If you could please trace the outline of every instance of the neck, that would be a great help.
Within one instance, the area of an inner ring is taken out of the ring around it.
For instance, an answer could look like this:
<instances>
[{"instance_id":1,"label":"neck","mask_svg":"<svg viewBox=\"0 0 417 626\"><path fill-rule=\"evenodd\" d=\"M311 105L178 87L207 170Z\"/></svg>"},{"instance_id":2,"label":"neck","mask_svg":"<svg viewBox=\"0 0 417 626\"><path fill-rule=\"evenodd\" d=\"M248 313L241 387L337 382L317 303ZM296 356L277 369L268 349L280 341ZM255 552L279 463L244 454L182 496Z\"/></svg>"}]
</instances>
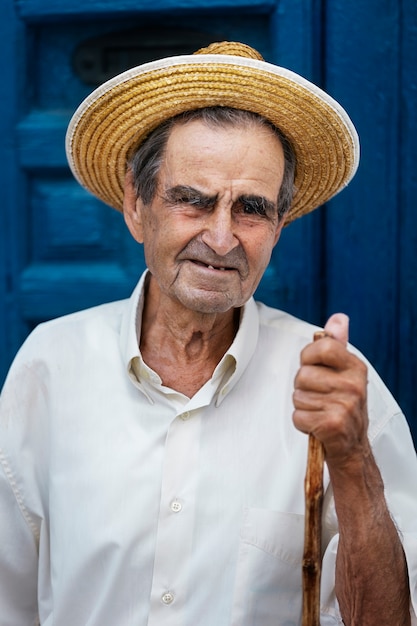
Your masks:
<instances>
[{"instance_id":1,"label":"neck","mask_svg":"<svg viewBox=\"0 0 417 626\"><path fill-rule=\"evenodd\" d=\"M165 298L151 279L146 292L142 320L140 348L142 356L147 365L159 374L164 384L190 397L210 379L215 368L233 341L239 325L240 309L232 309L224 313L201 313L189 310L169 298Z\"/></svg>"}]
</instances>

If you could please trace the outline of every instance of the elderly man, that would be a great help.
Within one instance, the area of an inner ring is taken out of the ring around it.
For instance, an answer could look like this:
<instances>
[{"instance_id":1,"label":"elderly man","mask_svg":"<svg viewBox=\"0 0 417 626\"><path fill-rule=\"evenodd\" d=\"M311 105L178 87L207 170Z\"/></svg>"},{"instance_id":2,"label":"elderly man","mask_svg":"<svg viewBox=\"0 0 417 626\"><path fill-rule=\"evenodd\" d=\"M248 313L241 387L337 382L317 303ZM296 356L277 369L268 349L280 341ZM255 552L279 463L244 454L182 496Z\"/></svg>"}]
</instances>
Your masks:
<instances>
[{"instance_id":1,"label":"elderly man","mask_svg":"<svg viewBox=\"0 0 417 626\"><path fill-rule=\"evenodd\" d=\"M308 432L324 445L325 459L322 541L321 625L399 626L417 623L417 534L416 457L404 416L370 365L347 342L347 318L338 314L327 321L325 338L312 342L315 327L252 300L284 225L322 204L345 186L356 172L359 151L355 129L343 109L317 87L291 72L264 62L252 48L224 41L194 55L165 59L133 69L107 82L82 103L72 119L67 136L68 160L78 181L106 203L122 211L132 236L144 246L147 269L129 300L106 305L43 324L33 332L17 356L3 390L1 410L0 624L59 626L264 626L301 624L301 572L304 532L304 483Z\"/></svg>"}]
</instances>

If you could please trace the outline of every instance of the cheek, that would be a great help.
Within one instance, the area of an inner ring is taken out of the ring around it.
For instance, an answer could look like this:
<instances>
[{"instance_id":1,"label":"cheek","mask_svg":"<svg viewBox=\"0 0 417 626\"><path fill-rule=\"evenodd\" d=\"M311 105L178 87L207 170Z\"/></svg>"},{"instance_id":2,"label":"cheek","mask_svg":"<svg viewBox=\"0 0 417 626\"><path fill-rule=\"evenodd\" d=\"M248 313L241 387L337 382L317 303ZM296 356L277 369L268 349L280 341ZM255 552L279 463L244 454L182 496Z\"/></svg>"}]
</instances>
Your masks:
<instances>
[{"instance_id":1,"label":"cheek","mask_svg":"<svg viewBox=\"0 0 417 626\"><path fill-rule=\"evenodd\" d=\"M144 250L148 259L152 258L156 260L164 257L168 250L172 248L172 230L163 219L157 219L153 216L147 216L143 221Z\"/></svg>"},{"instance_id":2,"label":"cheek","mask_svg":"<svg viewBox=\"0 0 417 626\"><path fill-rule=\"evenodd\" d=\"M149 213L144 213L143 218L143 229L144 237L145 241L149 240L157 235L161 229L161 226L156 218L148 214Z\"/></svg>"},{"instance_id":3,"label":"cheek","mask_svg":"<svg viewBox=\"0 0 417 626\"><path fill-rule=\"evenodd\" d=\"M249 261L253 271L262 272L264 271L269 263L274 245L275 241L275 235L270 233L264 233L264 236L256 239L256 241L252 240L247 242L247 246L246 248Z\"/></svg>"},{"instance_id":4,"label":"cheek","mask_svg":"<svg viewBox=\"0 0 417 626\"><path fill-rule=\"evenodd\" d=\"M147 260L155 262L163 262L167 263L171 258L175 259L176 256L187 243L181 230L176 224L161 220L157 222L153 220L144 226L144 249Z\"/></svg>"}]
</instances>

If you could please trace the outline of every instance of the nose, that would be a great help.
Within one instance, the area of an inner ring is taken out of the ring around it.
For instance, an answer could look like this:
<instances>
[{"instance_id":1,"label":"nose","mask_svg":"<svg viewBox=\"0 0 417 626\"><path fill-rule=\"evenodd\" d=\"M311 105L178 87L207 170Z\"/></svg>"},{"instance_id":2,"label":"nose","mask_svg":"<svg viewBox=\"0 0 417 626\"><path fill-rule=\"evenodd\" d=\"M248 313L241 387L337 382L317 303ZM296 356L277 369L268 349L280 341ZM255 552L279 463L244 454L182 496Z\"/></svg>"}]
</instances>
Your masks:
<instances>
[{"instance_id":1,"label":"nose","mask_svg":"<svg viewBox=\"0 0 417 626\"><path fill-rule=\"evenodd\" d=\"M231 207L224 205L222 206L218 205L208 216L202 236L203 242L213 250L218 256L224 256L239 245L239 241L234 232L234 224Z\"/></svg>"}]
</instances>

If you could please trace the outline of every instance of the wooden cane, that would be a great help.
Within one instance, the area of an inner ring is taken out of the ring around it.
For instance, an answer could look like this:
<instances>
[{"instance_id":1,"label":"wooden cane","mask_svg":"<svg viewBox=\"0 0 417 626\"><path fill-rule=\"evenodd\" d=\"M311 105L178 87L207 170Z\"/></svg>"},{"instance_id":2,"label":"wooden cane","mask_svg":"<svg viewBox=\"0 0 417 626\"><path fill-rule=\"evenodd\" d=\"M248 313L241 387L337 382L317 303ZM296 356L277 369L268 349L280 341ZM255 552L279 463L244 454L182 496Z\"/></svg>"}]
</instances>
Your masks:
<instances>
[{"instance_id":1,"label":"wooden cane","mask_svg":"<svg viewBox=\"0 0 417 626\"><path fill-rule=\"evenodd\" d=\"M307 466L305 478L305 517L304 548L302 570L303 607L302 614L302 626L320 626L320 592L321 570L321 525L323 494L323 483L324 449L322 443L310 433L308 440L308 451ZM325 331L317 331L314 335L314 341L328 335Z\"/></svg>"}]
</instances>

